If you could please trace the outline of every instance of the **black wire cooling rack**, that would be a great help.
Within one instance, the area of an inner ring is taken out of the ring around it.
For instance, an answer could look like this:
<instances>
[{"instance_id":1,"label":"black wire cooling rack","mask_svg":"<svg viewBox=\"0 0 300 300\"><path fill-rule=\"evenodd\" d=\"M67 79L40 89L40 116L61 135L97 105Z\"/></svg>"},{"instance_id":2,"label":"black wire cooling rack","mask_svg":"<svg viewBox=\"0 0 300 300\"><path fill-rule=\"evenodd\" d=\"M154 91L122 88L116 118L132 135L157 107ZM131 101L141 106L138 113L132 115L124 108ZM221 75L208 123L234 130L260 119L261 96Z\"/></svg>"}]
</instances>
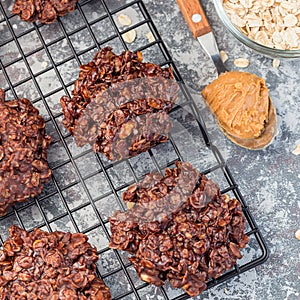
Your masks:
<instances>
[{"instance_id":1,"label":"black wire cooling rack","mask_svg":"<svg viewBox=\"0 0 300 300\"><path fill-rule=\"evenodd\" d=\"M60 19L52 25L30 24L20 21L18 17L11 14L7 1L0 2L0 86L5 89L8 98L26 97L30 99L47 121L47 131L54 139L48 152L49 160L53 173L51 182L45 186L42 194L26 203L19 204L11 209L7 215L0 218L0 239L1 245L8 235L7 230L13 223L29 230L38 227L49 231L58 230L83 232L88 235L91 242L99 251L98 273L110 287L114 299L164 299L181 300L190 298L180 290L174 290L168 284L160 289L140 282L125 253L108 249L109 231L108 217L117 209L124 209L120 194L131 184L141 179L147 173L154 170L162 171L167 167L172 166L176 160L189 161L202 172L219 183L223 193L228 193L235 197L242 203L244 213L247 219L247 233L250 238L249 245L242 251L243 259L239 260L235 267L216 280L212 280L207 284L209 288L236 276L264 262L268 256L268 251L264 241L225 162L217 148L211 143L203 122L195 104L142 1L136 0L126 4L122 1L90 0L92 1L79 1L74 12ZM89 61L97 50L106 45L112 46L114 52L119 53L125 49L142 51L144 59L165 66L172 66L175 77L180 86L180 105L173 110L174 117L182 125L169 141L133 158L112 163L108 161L101 155L93 153L89 147L77 148L70 134L61 125L62 115L59 100L61 95L69 93L78 74L78 66ZM132 29L136 29L137 35L136 39L131 45L124 41L123 34ZM130 26L121 27L117 17L122 13L129 15L133 21Z\"/></svg>"}]
</instances>

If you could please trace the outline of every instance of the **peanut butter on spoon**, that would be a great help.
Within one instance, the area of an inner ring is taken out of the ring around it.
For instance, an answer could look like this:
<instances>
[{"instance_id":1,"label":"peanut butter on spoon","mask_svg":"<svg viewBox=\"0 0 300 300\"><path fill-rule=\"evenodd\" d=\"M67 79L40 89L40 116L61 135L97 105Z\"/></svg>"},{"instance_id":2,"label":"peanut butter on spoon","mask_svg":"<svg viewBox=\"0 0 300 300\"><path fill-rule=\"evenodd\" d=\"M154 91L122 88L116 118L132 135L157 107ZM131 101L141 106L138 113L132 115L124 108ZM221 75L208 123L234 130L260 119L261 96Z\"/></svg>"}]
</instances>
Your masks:
<instances>
[{"instance_id":1,"label":"peanut butter on spoon","mask_svg":"<svg viewBox=\"0 0 300 300\"><path fill-rule=\"evenodd\" d=\"M202 91L203 96L210 109L215 116L223 132L230 140L243 147L251 149L260 149L265 147L271 143L276 133L276 111L269 96L269 92L263 79L251 73L234 71L228 72L222 74Z\"/></svg>"}]
</instances>

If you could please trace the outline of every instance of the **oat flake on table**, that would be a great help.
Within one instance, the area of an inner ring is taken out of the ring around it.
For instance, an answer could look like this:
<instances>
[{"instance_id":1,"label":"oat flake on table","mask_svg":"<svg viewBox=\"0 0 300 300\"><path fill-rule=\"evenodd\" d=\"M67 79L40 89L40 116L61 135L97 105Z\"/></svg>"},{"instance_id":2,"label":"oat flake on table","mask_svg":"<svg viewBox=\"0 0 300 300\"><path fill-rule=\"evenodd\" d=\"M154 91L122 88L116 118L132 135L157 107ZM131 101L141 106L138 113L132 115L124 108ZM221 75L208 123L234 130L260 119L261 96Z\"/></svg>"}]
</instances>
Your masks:
<instances>
[{"instance_id":1,"label":"oat flake on table","mask_svg":"<svg viewBox=\"0 0 300 300\"><path fill-rule=\"evenodd\" d=\"M247 58L236 58L234 61L234 65L239 68L245 68L249 66L250 62Z\"/></svg>"},{"instance_id":2,"label":"oat flake on table","mask_svg":"<svg viewBox=\"0 0 300 300\"><path fill-rule=\"evenodd\" d=\"M300 1L288 0L287 1L281 0L223 0L223 5L233 24L237 26L240 30L243 33L256 42L263 45L273 48L285 50L295 50L300 49Z\"/></svg>"},{"instance_id":3,"label":"oat flake on table","mask_svg":"<svg viewBox=\"0 0 300 300\"><path fill-rule=\"evenodd\" d=\"M277 68L276 69L280 66L280 60L278 59L273 59L272 64L273 68Z\"/></svg>"},{"instance_id":4,"label":"oat flake on table","mask_svg":"<svg viewBox=\"0 0 300 300\"><path fill-rule=\"evenodd\" d=\"M228 60L228 56L226 52L223 50L220 51L220 56L223 63L224 63Z\"/></svg>"},{"instance_id":5,"label":"oat flake on table","mask_svg":"<svg viewBox=\"0 0 300 300\"><path fill-rule=\"evenodd\" d=\"M299 155L300 153L300 144L298 144L294 150L291 152L295 155Z\"/></svg>"}]
</instances>

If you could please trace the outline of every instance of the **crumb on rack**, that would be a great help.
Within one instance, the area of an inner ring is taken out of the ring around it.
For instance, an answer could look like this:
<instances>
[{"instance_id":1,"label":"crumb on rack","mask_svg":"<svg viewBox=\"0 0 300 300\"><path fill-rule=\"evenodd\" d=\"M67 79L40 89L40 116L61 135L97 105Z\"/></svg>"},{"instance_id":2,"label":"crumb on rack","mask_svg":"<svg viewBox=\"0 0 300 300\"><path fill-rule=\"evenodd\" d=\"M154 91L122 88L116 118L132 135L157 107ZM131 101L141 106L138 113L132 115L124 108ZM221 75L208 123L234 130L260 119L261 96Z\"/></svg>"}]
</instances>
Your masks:
<instances>
[{"instance_id":1,"label":"crumb on rack","mask_svg":"<svg viewBox=\"0 0 300 300\"><path fill-rule=\"evenodd\" d=\"M151 31L149 31L146 35L148 39L149 43L151 43L155 41L155 38Z\"/></svg>"},{"instance_id":2,"label":"crumb on rack","mask_svg":"<svg viewBox=\"0 0 300 300\"><path fill-rule=\"evenodd\" d=\"M118 17L118 21L120 24L121 25L126 26L130 26L132 23L132 21L129 16L128 16L124 14L120 14Z\"/></svg>"},{"instance_id":3,"label":"crumb on rack","mask_svg":"<svg viewBox=\"0 0 300 300\"><path fill-rule=\"evenodd\" d=\"M123 34L122 37L126 43L133 43L136 38L136 31L133 29Z\"/></svg>"}]
</instances>

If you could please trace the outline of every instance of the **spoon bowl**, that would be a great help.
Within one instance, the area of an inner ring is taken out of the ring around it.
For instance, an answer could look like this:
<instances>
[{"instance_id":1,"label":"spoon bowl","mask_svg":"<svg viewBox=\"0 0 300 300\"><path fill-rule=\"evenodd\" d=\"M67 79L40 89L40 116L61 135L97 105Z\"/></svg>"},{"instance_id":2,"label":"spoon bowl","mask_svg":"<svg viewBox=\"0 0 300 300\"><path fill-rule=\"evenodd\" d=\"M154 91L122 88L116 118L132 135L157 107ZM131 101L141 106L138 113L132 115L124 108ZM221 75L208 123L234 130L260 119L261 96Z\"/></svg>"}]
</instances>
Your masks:
<instances>
[{"instance_id":1,"label":"spoon bowl","mask_svg":"<svg viewBox=\"0 0 300 300\"><path fill-rule=\"evenodd\" d=\"M271 98L269 98L269 118L264 131L260 136L256 138L246 139L242 139L235 137L230 134L219 124L219 126L226 137L233 142L238 145L244 148L252 150L260 150L264 149L270 145L273 141L277 133L277 122L276 109L272 102Z\"/></svg>"}]
</instances>

